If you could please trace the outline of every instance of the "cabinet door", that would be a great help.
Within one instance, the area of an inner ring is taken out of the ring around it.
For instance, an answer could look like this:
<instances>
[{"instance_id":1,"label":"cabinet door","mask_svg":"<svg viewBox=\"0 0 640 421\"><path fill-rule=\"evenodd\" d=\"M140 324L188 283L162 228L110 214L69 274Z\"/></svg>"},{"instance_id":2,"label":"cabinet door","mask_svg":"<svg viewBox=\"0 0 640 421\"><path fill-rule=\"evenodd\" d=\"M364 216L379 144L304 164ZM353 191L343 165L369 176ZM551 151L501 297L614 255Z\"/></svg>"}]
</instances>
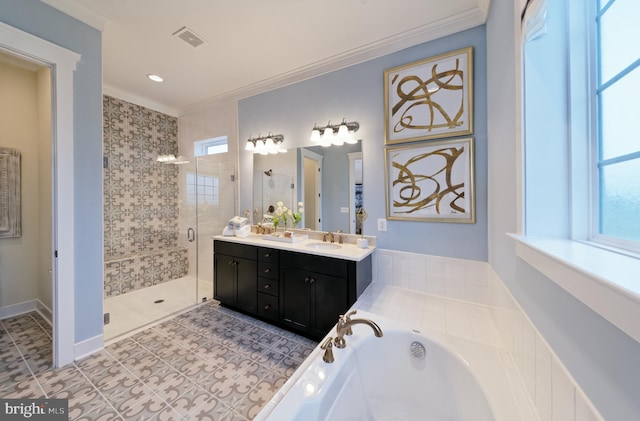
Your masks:
<instances>
[{"instance_id":1,"label":"cabinet door","mask_svg":"<svg viewBox=\"0 0 640 421\"><path fill-rule=\"evenodd\" d=\"M235 264L237 280L237 299L236 303L237 307L245 311L256 314L257 308L257 264L255 260L252 260L240 258L235 258Z\"/></svg>"},{"instance_id":2,"label":"cabinet door","mask_svg":"<svg viewBox=\"0 0 640 421\"><path fill-rule=\"evenodd\" d=\"M310 327L310 333L318 337L322 337L327 334L337 322L339 315L344 314L349 309L348 300L348 287L347 279L343 278L319 274L311 274L311 317L312 323Z\"/></svg>"},{"instance_id":3,"label":"cabinet door","mask_svg":"<svg viewBox=\"0 0 640 421\"><path fill-rule=\"evenodd\" d=\"M235 278L235 262L233 257L220 254L214 254L215 284L214 298L225 304L234 305L236 304Z\"/></svg>"},{"instance_id":4,"label":"cabinet door","mask_svg":"<svg viewBox=\"0 0 640 421\"><path fill-rule=\"evenodd\" d=\"M280 322L294 329L306 332L309 330L311 314L310 303L310 287L308 271L301 270L287 267L281 267L279 287L280 291Z\"/></svg>"}]
</instances>

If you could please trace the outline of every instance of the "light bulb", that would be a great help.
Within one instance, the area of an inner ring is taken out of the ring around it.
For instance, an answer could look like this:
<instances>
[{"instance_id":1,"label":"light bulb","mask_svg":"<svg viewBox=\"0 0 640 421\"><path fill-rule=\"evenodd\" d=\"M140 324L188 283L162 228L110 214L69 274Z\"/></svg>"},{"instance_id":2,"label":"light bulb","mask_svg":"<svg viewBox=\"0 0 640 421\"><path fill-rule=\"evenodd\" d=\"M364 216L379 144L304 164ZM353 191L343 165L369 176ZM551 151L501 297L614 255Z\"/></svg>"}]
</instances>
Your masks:
<instances>
[{"instance_id":1,"label":"light bulb","mask_svg":"<svg viewBox=\"0 0 640 421\"><path fill-rule=\"evenodd\" d=\"M310 139L312 143L321 143L321 137L320 130L319 130L316 125L312 131Z\"/></svg>"},{"instance_id":2,"label":"light bulb","mask_svg":"<svg viewBox=\"0 0 640 421\"><path fill-rule=\"evenodd\" d=\"M338 132L338 137L342 139L344 141L346 141L349 135L349 131L346 123L344 121L340 126Z\"/></svg>"},{"instance_id":3,"label":"light bulb","mask_svg":"<svg viewBox=\"0 0 640 421\"><path fill-rule=\"evenodd\" d=\"M271 137L268 137L264 142L265 149L267 153L272 154L278 153L277 152L277 145L276 145Z\"/></svg>"},{"instance_id":4,"label":"light bulb","mask_svg":"<svg viewBox=\"0 0 640 421\"><path fill-rule=\"evenodd\" d=\"M347 136L346 140L345 138L345 143L350 144L355 144L359 141L358 140L355 135L355 131L351 130L349 130Z\"/></svg>"},{"instance_id":5,"label":"light bulb","mask_svg":"<svg viewBox=\"0 0 640 421\"><path fill-rule=\"evenodd\" d=\"M331 127L326 127L323 133L321 145L327 147L331 145L333 141L334 137L333 130Z\"/></svg>"},{"instance_id":6,"label":"light bulb","mask_svg":"<svg viewBox=\"0 0 640 421\"><path fill-rule=\"evenodd\" d=\"M266 154L266 149L264 143L261 141L257 141L255 146L254 153L258 153L264 155Z\"/></svg>"},{"instance_id":7,"label":"light bulb","mask_svg":"<svg viewBox=\"0 0 640 421\"><path fill-rule=\"evenodd\" d=\"M245 150L250 151L254 151L255 149L255 144L251 141L247 141L246 145Z\"/></svg>"}]
</instances>

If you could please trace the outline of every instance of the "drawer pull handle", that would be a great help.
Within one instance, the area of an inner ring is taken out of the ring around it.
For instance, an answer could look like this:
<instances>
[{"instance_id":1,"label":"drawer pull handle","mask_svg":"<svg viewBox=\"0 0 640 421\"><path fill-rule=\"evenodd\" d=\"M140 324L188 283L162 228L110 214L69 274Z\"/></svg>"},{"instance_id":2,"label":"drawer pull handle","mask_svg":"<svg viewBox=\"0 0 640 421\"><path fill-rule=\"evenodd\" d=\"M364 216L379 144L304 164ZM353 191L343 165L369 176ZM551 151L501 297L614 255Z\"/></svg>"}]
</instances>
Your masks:
<instances>
[{"instance_id":1,"label":"drawer pull handle","mask_svg":"<svg viewBox=\"0 0 640 421\"><path fill-rule=\"evenodd\" d=\"M309 277L305 277L304 280L305 283L308 283L310 279Z\"/></svg>"},{"instance_id":2,"label":"drawer pull handle","mask_svg":"<svg viewBox=\"0 0 640 421\"><path fill-rule=\"evenodd\" d=\"M270 288L270 284L265 284L264 287L264 289L269 289Z\"/></svg>"},{"instance_id":3,"label":"drawer pull handle","mask_svg":"<svg viewBox=\"0 0 640 421\"><path fill-rule=\"evenodd\" d=\"M270 269L268 268L264 270L264 273L269 273L270 271Z\"/></svg>"},{"instance_id":4,"label":"drawer pull handle","mask_svg":"<svg viewBox=\"0 0 640 421\"><path fill-rule=\"evenodd\" d=\"M265 253L264 256L265 258L269 258L270 257L270 253Z\"/></svg>"},{"instance_id":5,"label":"drawer pull handle","mask_svg":"<svg viewBox=\"0 0 640 421\"><path fill-rule=\"evenodd\" d=\"M316 281L315 280L314 278L310 278L309 283L312 284Z\"/></svg>"},{"instance_id":6,"label":"drawer pull handle","mask_svg":"<svg viewBox=\"0 0 640 421\"><path fill-rule=\"evenodd\" d=\"M267 303L264 307L264 310L269 310L270 309L270 305L268 304Z\"/></svg>"}]
</instances>

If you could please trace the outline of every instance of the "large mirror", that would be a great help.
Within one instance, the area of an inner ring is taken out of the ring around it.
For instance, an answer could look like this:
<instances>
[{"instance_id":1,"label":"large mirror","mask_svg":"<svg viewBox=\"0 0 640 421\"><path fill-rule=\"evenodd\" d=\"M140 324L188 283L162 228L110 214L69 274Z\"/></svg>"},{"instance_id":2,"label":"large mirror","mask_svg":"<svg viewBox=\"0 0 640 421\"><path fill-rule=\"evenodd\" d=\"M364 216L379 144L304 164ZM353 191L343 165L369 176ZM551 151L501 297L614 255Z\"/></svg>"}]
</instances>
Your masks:
<instances>
[{"instance_id":1,"label":"large mirror","mask_svg":"<svg viewBox=\"0 0 640 421\"><path fill-rule=\"evenodd\" d=\"M332 231L342 230L349 233L360 234L362 229L355 215L359 208L363 206L362 187L362 150L359 142L355 144L333 145L329 147L315 146L308 146L273 155L254 154L254 169L253 182L254 192L253 221L258 222L266 215L272 214L279 200L288 208L296 210L298 202L304 202L303 220L298 226L315 230Z\"/></svg>"}]
</instances>

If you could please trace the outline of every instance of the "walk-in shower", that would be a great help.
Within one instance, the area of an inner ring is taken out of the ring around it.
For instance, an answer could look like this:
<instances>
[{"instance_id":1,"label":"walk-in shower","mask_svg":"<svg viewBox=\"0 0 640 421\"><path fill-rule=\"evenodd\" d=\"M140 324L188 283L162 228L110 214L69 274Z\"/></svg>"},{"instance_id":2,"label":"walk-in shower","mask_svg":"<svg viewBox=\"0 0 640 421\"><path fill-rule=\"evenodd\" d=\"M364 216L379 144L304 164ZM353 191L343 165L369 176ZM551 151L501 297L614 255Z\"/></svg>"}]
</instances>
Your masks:
<instances>
[{"instance_id":1,"label":"walk-in shower","mask_svg":"<svg viewBox=\"0 0 640 421\"><path fill-rule=\"evenodd\" d=\"M229 218L235 214L235 202L234 167L213 156L194 157L178 153L176 118L110 97L104 96L104 257L105 261L104 286L105 339L108 340L202 301L213 297L211 236L221 232Z\"/></svg>"}]
</instances>

